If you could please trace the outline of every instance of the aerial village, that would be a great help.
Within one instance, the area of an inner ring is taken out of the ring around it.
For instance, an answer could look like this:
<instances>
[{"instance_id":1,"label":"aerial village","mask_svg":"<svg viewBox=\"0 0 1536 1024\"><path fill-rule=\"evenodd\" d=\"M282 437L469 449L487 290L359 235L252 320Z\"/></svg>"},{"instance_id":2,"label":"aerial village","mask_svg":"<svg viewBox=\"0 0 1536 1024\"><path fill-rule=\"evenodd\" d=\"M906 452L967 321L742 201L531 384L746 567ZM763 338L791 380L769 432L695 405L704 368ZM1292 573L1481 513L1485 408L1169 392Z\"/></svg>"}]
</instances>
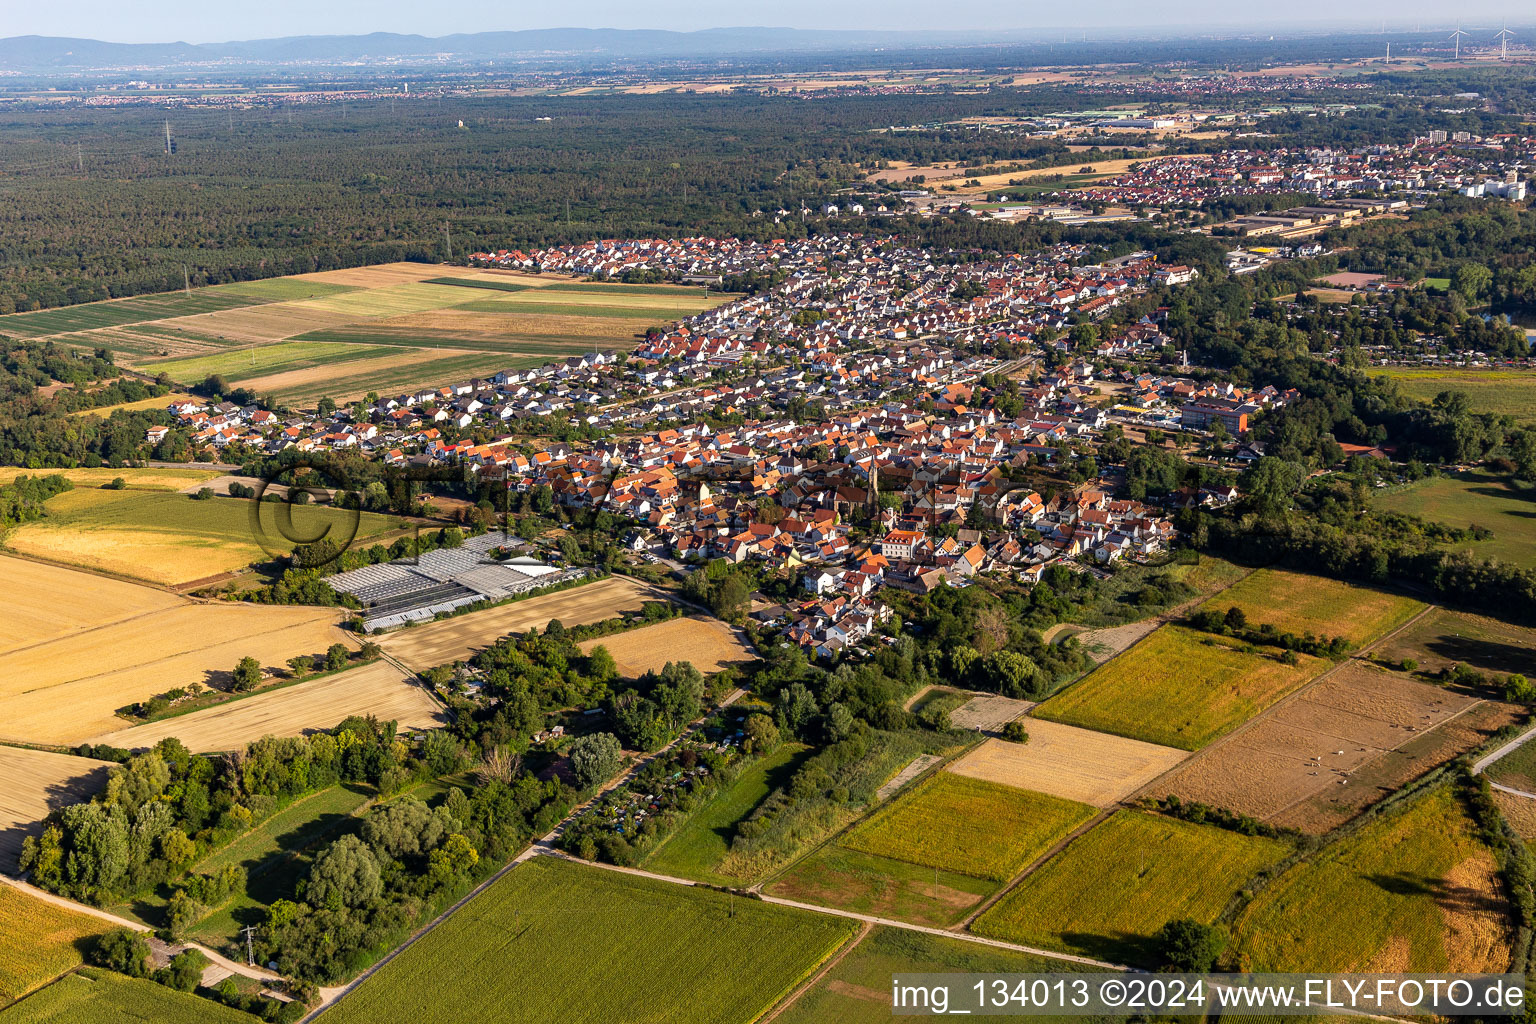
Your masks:
<instances>
[{"instance_id":1,"label":"aerial village","mask_svg":"<svg viewBox=\"0 0 1536 1024\"><path fill-rule=\"evenodd\" d=\"M1086 246L1065 246L995 262L946 264L939 256L845 234L765 244L718 240L600 242L542 252L478 254L483 265L615 278L640 270L717 283L743 273L769 274L779 283L647 335L628 355L602 352L317 413L278 414L248 406L182 401L171 408L199 447L220 457L351 450L393 466L468 468L524 492L543 485L565 508L602 508L633 523L625 547L653 558L687 563L717 558L801 572L803 603L760 610L756 615L820 658L836 658L870 636L891 613L874 595L885 585L923 593L986 572L1008 573L1029 584L1055 563L1090 572L1119 561L1155 559L1171 545L1173 505L1118 498L1110 476L1045 496L1012 480L1029 464L1048 465L1125 430L1211 431L1241 440L1250 416L1291 396L1147 372L1098 373L1103 360L1171 357L1170 342L1151 318L1098 335L1068 326L1094 323L1129 294L1195 279L1193 268L1160 265L1146 252L1094 263ZM593 428L596 441L532 445L518 426L529 418L559 415ZM1237 495L1213 490L1178 495L1177 503L1222 504ZM1011 355L1043 341L1050 365ZM1001 386L1012 373L1019 382L1010 395Z\"/></svg>"}]
</instances>

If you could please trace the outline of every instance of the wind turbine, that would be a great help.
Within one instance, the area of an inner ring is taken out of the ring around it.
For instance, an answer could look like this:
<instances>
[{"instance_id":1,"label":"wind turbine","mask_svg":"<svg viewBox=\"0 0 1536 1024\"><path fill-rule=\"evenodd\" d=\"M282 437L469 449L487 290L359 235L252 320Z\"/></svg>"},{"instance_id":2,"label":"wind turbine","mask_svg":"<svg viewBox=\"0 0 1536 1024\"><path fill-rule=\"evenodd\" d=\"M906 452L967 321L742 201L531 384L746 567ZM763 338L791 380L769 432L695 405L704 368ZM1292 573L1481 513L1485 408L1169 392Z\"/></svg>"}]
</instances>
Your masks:
<instances>
[{"instance_id":1,"label":"wind turbine","mask_svg":"<svg viewBox=\"0 0 1536 1024\"><path fill-rule=\"evenodd\" d=\"M1459 22L1457 28L1448 38L1455 41L1455 54L1454 59L1459 61L1459 53L1460 41L1462 37L1469 34L1461 30Z\"/></svg>"},{"instance_id":2,"label":"wind turbine","mask_svg":"<svg viewBox=\"0 0 1536 1024\"><path fill-rule=\"evenodd\" d=\"M1507 29L1507 21L1504 26L1494 37L1500 41L1501 45L1500 57L1501 61L1507 59L1507 41L1509 37L1516 34Z\"/></svg>"}]
</instances>

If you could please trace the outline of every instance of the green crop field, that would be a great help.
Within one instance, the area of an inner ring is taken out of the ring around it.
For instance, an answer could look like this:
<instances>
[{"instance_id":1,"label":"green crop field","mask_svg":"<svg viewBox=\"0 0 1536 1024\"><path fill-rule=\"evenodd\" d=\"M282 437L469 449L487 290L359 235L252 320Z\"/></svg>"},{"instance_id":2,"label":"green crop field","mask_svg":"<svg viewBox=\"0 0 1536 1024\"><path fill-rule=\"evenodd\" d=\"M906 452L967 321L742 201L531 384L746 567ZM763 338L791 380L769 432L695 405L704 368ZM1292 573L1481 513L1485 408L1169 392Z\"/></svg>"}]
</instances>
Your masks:
<instances>
[{"instance_id":1,"label":"green crop field","mask_svg":"<svg viewBox=\"0 0 1536 1024\"><path fill-rule=\"evenodd\" d=\"M494 1019L499 1024L541 1024L548 1021L656 1021L684 1019L699 1024L739 1024L756 1019L816 969L856 932L854 922L705 890L642 878L541 856L521 864L384 967L326 1013L327 1024L373 1024L386 1020L433 1024Z\"/></svg>"},{"instance_id":2,"label":"green crop field","mask_svg":"<svg viewBox=\"0 0 1536 1024\"><path fill-rule=\"evenodd\" d=\"M1029 955L974 942L885 927L876 927L820 979L783 1010L775 1024L887 1024L892 1020L891 977L897 973L964 973L971 974L1068 972L1088 969L1068 962ZM1122 1018L1082 1016L1070 1018L1079 1024L1105 1024Z\"/></svg>"},{"instance_id":3,"label":"green crop field","mask_svg":"<svg viewBox=\"0 0 1536 1024\"><path fill-rule=\"evenodd\" d=\"M1006 881L1059 840L1095 815L1095 808L1079 803L942 771L876 812L840 841L848 849L998 882Z\"/></svg>"},{"instance_id":4,"label":"green crop field","mask_svg":"<svg viewBox=\"0 0 1536 1024\"><path fill-rule=\"evenodd\" d=\"M1322 660L1303 655L1298 666L1288 666L1265 655L1243 653L1219 644L1206 645L1200 634L1168 624L1030 712L1035 717L1193 751L1232 730L1319 673L1325 665Z\"/></svg>"},{"instance_id":5,"label":"green crop field","mask_svg":"<svg viewBox=\"0 0 1536 1024\"><path fill-rule=\"evenodd\" d=\"M834 843L818 850L798 862L764 888L769 895L933 927L947 927L961 920L986 898L998 890L999 883L962 874L852 850Z\"/></svg>"},{"instance_id":6,"label":"green crop field","mask_svg":"<svg viewBox=\"0 0 1536 1024\"><path fill-rule=\"evenodd\" d=\"M197 995L180 992L151 981L131 978L110 972L86 968L64 977L20 1002L0 1012L0 1024L188 1024L252 1024L259 1019Z\"/></svg>"},{"instance_id":7,"label":"green crop field","mask_svg":"<svg viewBox=\"0 0 1536 1024\"><path fill-rule=\"evenodd\" d=\"M482 278L439 277L426 279L421 283L508 292L517 292L526 290L534 286L510 281Z\"/></svg>"},{"instance_id":8,"label":"green crop field","mask_svg":"<svg viewBox=\"0 0 1536 1024\"><path fill-rule=\"evenodd\" d=\"M273 301L290 301L311 298L322 298L362 290L359 286L336 284L318 281L307 277L282 277L227 285L228 292Z\"/></svg>"},{"instance_id":9,"label":"green crop field","mask_svg":"<svg viewBox=\"0 0 1536 1024\"><path fill-rule=\"evenodd\" d=\"M0 316L0 335L34 337L125 325L260 304L269 300L227 285L194 291L190 296L178 292L99 302Z\"/></svg>"},{"instance_id":10,"label":"green crop field","mask_svg":"<svg viewBox=\"0 0 1536 1024\"><path fill-rule=\"evenodd\" d=\"M1506 970L1513 931L1492 853L1476 839L1474 825L1447 784L1413 801L1410 807L1391 810L1291 868L1258 894L1235 924L1238 948L1256 970L1345 972L1381 970L1414 972Z\"/></svg>"},{"instance_id":11,"label":"green crop field","mask_svg":"<svg viewBox=\"0 0 1536 1024\"><path fill-rule=\"evenodd\" d=\"M1444 391L1458 391L1467 394L1471 400L1471 408L1477 411L1509 415L1525 423L1536 422L1536 370L1492 370L1441 368L1392 368L1373 369L1369 372L1383 374L1396 381L1403 392L1411 397L1428 402Z\"/></svg>"},{"instance_id":12,"label":"green crop field","mask_svg":"<svg viewBox=\"0 0 1536 1024\"><path fill-rule=\"evenodd\" d=\"M139 367L144 373L155 375L163 373L179 383L196 385L214 373L233 383L271 374L366 359L387 357L399 354L395 348L295 342L286 341L271 345L257 346L209 355L144 363Z\"/></svg>"},{"instance_id":13,"label":"green crop field","mask_svg":"<svg viewBox=\"0 0 1536 1024\"><path fill-rule=\"evenodd\" d=\"M5 536L4 546L16 552L63 563L106 569L127 576L170 584L190 582L272 558L252 529L250 501L223 497L199 502L184 494L136 490L109 491L78 488L46 501L47 518L21 525ZM372 513L355 514L325 507L264 503L259 510L267 545L275 550L289 551L294 543L283 539L286 534L305 540L332 534L344 540L356 529L356 538L368 538L394 529L400 521ZM281 510L291 511L291 527L279 530Z\"/></svg>"},{"instance_id":14,"label":"green crop field","mask_svg":"<svg viewBox=\"0 0 1536 1024\"><path fill-rule=\"evenodd\" d=\"M1410 514L1460 528L1479 526L1493 531L1492 539L1464 544L1463 548L1479 558L1496 559L1526 568L1536 568L1536 487L1512 483L1504 478L1478 471L1426 479L1377 494L1372 503L1381 510Z\"/></svg>"},{"instance_id":15,"label":"green crop field","mask_svg":"<svg viewBox=\"0 0 1536 1024\"><path fill-rule=\"evenodd\" d=\"M1246 614L1249 626L1271 625L1282 632L1323 637L1343 636L1356 648L1402 625L1425 607L1423 603L1410 598L1318 576L1273 569L1259 569L1210 600L1204 607L1223 611L1235 605Z\"/></svg>"},{"instance_id":16,"label":"green crop field","mask_svg":"<svg viewBox=\"0 0 1536 1024\"><path fill-rule=\"evenodd\" d=\"M1061 950L1119 963L1152 964L1155 958L1148 941L1167 921L1186 918L1212 924L1231 900L1255 874L1276 864L1291 852L1289 844L1142 812L1122 810L1074 841L1064 851L1030 875L976 921L972 930L984 935L1034 946Z\"/></svg>"},{"instance_id":17,"label":"green crop field","mask_svg":"<svg viewBox=\"0 0 1536 1024\"><path fill-rule=\"evenodd\" d=\"M785 787L810 750L802 744L785 743L745 768L733 782L703 805L668 839L653 851L644 863L644 868L658 873L707 881L716 884L733 884L733 879L715 873L714 869L726 854L737 823L751 813L774 788Z\"/></svg>"},{"instance_id":18,"label":"green crop field","mask_svg":"<svg viewBox=\"0 0 1536 1024\"><path fill-rule=\"evenodd\" d=\"M102 921L55 906L8 885L0 884L0 1007L82 964L83 940L106 930L107 925Z\"/></svg>"}]
</instances>

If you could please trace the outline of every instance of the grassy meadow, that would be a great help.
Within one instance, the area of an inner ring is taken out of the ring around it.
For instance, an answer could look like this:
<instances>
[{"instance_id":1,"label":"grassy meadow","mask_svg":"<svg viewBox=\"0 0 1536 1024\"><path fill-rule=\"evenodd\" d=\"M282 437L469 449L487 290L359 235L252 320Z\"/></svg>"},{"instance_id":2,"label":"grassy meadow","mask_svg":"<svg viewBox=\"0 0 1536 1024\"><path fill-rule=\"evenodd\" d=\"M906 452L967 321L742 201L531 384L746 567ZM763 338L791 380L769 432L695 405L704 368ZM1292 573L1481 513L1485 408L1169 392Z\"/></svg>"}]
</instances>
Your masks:
<instances>
[{"instance_id":1,"label":"grassy meadow","mask_svg":"<svg viewBox=\"0 0 1536 1024\"><path fill-rule=\"evenodd\" d=\"M326 1011L330 1024L403 1020L432 1024L495 1018L500 1024L535 1024L552 1020L655 1021L678 1019L683 1006L688 1020L700 1024L733 1024L753 1020L786 995L857 932L853 922L701 889L666 883L541 856L518 866Z\"/></svg>"},{"instance_id":2,"label":"grassy meadow","mask_svg":"<svg viewBox=\"0 0 1536 1024\"><path fill-rule=\"evenodd\" d=\"M1123 809L1071 843L1066 850L1035 871L978 919L972 928L981 935L1128 964L1150 964L1156 959L1149 940L1167 921L1185 918L1213 924L1236 893L1258 872L1279 862L1291 851L1287 843Z\"/></svg>"},{"instance_id":3,"label":"grassy meadow","mask_svg":"<svg viewBox=\"0 0 1536 1024\"><path fill-rule=\"evenodd\" d=\"M745 768L729 786L712 797L646 859L644 868L658 873L721 884L732 884L734 880L713 871L729 850L736 825L756 808L774 789L786 786L811 749L801 744L785 743Z\"/></svg>"},{"instance_id":4,"label":"grassy meadow","mask_svg":"<svg viewBox=\"0 0 1536 1024\"><path fill-rule=\"evenodd\" d=\"M1274 569L1260 569L1209 600L1204 608L1223 611L1234 606L1245 612L1250 628L1269 624L1282 632L1323 637L1343 636L1356 648L1402 625L1426 606L1414 599L1324 577Z\"/></svg>"},{"instance_id":5,"label":"grassy meadow","mask_svg":"<svg viewBox=\"0 0 1536 1024\"><path fill-rule=\"evenodd\" d=\"M1310 679L1323 669L1323 661L1302 654L1299 665L1289 666L1265 655L1244 653L1218 643L1206 644L1199 634L1168 624L1030 712L1033 717L1193 751L1237 727Z\"/></svg>"},{"instance_id":6,"label":"grassy meadow","mask_svg":"<svg viewBox=\"0 0 1536 1024\"><path fill-rule=\"evenodd\" d=\"M938 869L858 851L833 843L811 853L766 885L763 890L773 896L933 927L948 927L963 919L973 908L999 888L999 883L949 870Z\"/></svg>"},{"instance_id":7,"label":"grassy meadow","mask_svg":"<svg viewBox=\"0 0 1536 1024\"><path fill-rule=\"evenodd\" d=\"M1464 369L1432 367L1384 367L1371 369L1369 373L1385 375L1395 381L1405 394L1428 403L1443 391L1458 391L1469 395L1474 410L1513 416L1516 420L1527 423L1536 422L1536 371L1524 370Z\"/></svg>"},{"instance_id":8,"label":"grassy meadow","mask_svg":"<svg viewBox=\"0 0 1536 1024\"><path fill-rule=\"evenodd\" d=\"M1372 503L1381 510L1410 514L1459 528L1482 527L1493 531L1492 539L1469 543L1461 547L1477 557L1498 560L1526 568L1536 568L1536 487L1517 483L1480 470L1460 474L1427 478L1399 488L1393 488L1375 495Z\"/></svg>"}]
</instances>

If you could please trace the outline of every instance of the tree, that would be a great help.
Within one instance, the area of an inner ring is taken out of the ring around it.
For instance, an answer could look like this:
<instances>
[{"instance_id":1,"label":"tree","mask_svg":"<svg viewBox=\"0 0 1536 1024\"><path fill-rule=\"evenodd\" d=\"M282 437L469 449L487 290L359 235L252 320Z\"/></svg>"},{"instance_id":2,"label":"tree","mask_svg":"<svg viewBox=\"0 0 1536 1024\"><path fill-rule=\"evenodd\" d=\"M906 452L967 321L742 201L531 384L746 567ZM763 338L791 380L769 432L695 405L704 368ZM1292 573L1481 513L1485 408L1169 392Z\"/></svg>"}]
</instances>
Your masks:
<instances>
[{"instance_id":1,"label":"tree","mask_svg":"<svg viewBox=\"0 0 1536 1024\"><path fill-rule=\"evenodd\" d=\"M196 854L196 845L181 828L172 828L160 837L161 857L175 869L190 863Z\"/></svg>"},{"instance_id":2,"label":"tree","mask_svg":"<svg viewBox=\"0 0 1536 1024\"><path fill-rule=\"evenodd\" d=\"M118 927L105 932L98 938L90 955L90 961L95 965L133 977L144 977L148 972L147 964L150 954L149 943L143 934L124 927Z\"/></svg>"},{"instance_id":3,"label":"tree","mask_svg":"<svg viewBox=\"0 0 1536 1024\"><path fill-rule=\"evenodd\" d=\"M1464 263L1455 270L1452 281L1452 286L1465 300L1470 306L1480 302L1488 295L1494 277L1487 266L1479 263Z\"/></svg>"},{"instance_id":4,"label":"tree","mask_svg":"<svg viewBox=\"0 0 1536 1024\"><path fill-rule=\"evenodd\" d=\"M617 664L605 645L598 645L588 654L587 673L595 682L606 682L617 677Z\"/></svg>"},{"instance_id":5,"label":"tree","mask_svg":"<svg viewBox=\"0 0 1536 1024\"><path fill-rule=\"evenodd\" d=\"M572 743L569 756L570 765L580 787L587 788L597 785L615 775L622 765L622 752L618 739L610 733L598 733L580 737Z\"/></svg>"},{"instance_id":6,"label":"tree","mask_svg":"<svg viewBox=\"0 0 1536 1024\"><path fill-rule=\"evenodd\" d=\"M828 704L824 723L827 741L832 744L848 737L853 731L855 723L852 714L846 706L838 701Z\"/></svg>"},{"instance_id":7,"label":"tree","mask_svg":"<svg viewBox=\"0 0 1536 1024\"><path fill-rule=\"evenodd\" d=\"M380 866L372 850L358 836L348 835L335 841L318 855L310 871L305 899L311 906L336 910L346 907L362 907L377 901L383 893Z\"/></svg>"},{"instance_id":8,"label":"tree","mask_svg":"<svg viewBox=\"0 0 1536 1024\"><path fill-rule=\"evenodd\" d=\"M1265 456L1241 474L1238 485L1249 503L1261 514L1271 515L1282 513L1290 508L1296 496L1300 493L1305 472L1300 464L1276 457Z\"/></svg>"},{"instance_id":9,"label":"tree","mask_svg":"<svg viewBox=\"0 0 1536 1024\"><path fill-rule=\"evenodd\" d=\"M346 667L350 657L350 650L344 645L336 642L327 649L325 662L327 670L334 671Z\"/></svg>"},{"instance_id":10,"label":"tree","mask_svg":"<svg viewBox=\"0 0 1536 1024\"><path fill-rule=\"evenodd\" d=\"M296 678L302 678L314 669L314 658L309 655L300 655L289 659L287 663L291 673Z\"/></svg>"},{"instance_id":11,"label":"tree","mask_svg":"<svg viewBox=\"0 0 1536 1024\"><path fill-rule=\"evenodd\" d=\"M234 670L231 688L234 692L247 692L259 685L262 675L261 664L253 657L247 656L240 660Z\"/></svg>"},{"instance_id":12,"label":"tree","mask_svg":"<svg viewBox=\"0 0 1536 1024\"><path fill-rule=\"evenodd\" d=\"M1004 740L1021 744L1027 743L1029 738L1023 718L1008 722L1003 728L1001 735Z\"/></svg>"},{"instance_id":13,"label":"tree","mask_svg":"<svg viewBox=\"0 0 1536 1024\"><path fill-rule=\"evenodd\" d=\"M1209 973L1215 966L1216 962L1226 945L1226 936L1219 928L1188 919L1178 919L1166 923L1154 938L1163 970L1190 973Z\"/></svg>"},{"instance_id":14,"label":"tree","mask_svg":"<svg viewBox=\"0 0 1536 1024\"><path fill-rule=\"evenodd\" d=\"M438 846L446 835L460 827L462 823L452 821L446 811L436 812L415 796L406 795L389 802L365 817L362 828L362 837L371 847L393 858L416 857L429 853Z\"/></svg>"},{"instance_id":15,"label":"tree","mask_svg":"<svg viewBox=\"0 0 1536 1024\"><path fill-rule=\"evenodd\" d=\"M211 961L199 950L189 948L173 957L168 965L155 973L155 980L168 987L184 992L193 992L201 982L202 974Z\"/></svg>"},{"instance_id":16,"label":"tree","mask_svg":"<svg viewBox=\"0 0 1536 1024\"><path fill-rule=\"evenodd\" d=\"M744 729L746 739L743 745L746 752L756 754L765 753L777 747L780 741L779 731L772 718L762 713L753 713L746 718Z\"/></svg>"}]
</instances>

